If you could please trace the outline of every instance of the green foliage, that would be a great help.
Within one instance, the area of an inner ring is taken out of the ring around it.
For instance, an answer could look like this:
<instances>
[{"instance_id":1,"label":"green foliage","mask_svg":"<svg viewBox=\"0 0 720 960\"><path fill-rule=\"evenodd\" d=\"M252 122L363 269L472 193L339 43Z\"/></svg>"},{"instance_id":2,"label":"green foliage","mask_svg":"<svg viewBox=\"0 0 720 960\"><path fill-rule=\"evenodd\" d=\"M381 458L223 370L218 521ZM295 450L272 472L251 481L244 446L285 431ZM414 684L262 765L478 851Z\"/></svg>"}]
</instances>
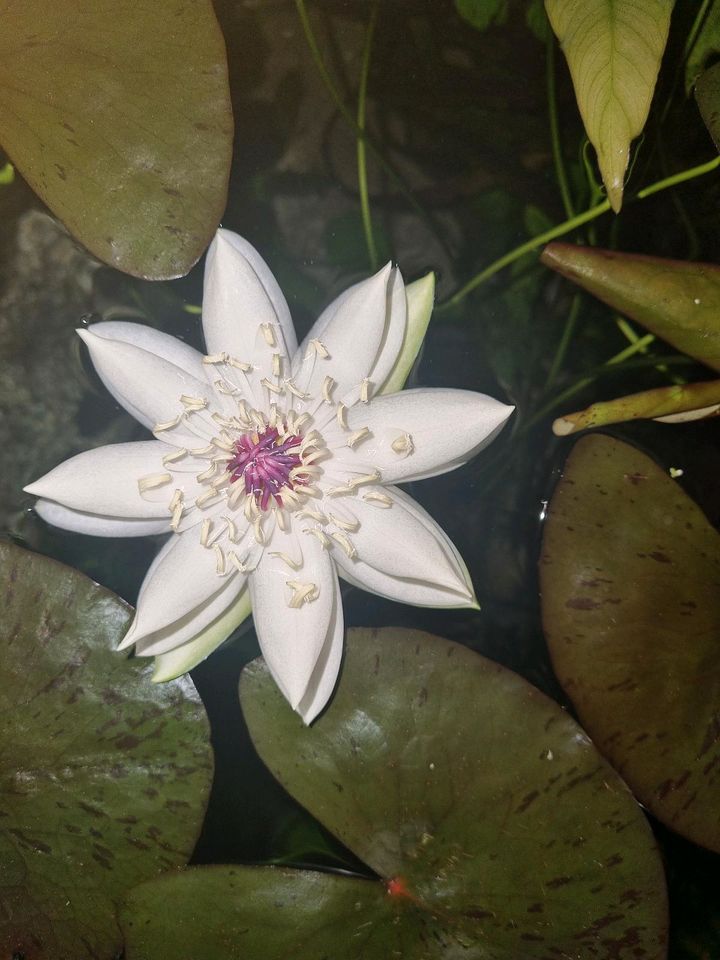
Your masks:
<instances>
[{"instance_id":1,"label":"green foliage","mask_svg":"<svg viewBox=\"0 0 720 960\"><path fill-rule=\"evenodd\" d=\"M458 14L473 27L482 31L492 24L500 24L506 21L508 13L508 0L455 0L455 7Z\"/></svg>"},{"instance_id":2,"label":"green foliage","mask_svg":"<svg viewBox=\"0 0 720 960\"><path fill-rule=\"evenodd\" d=\"M556 673L594 741L653 814L679 833L716 851L720 850L720 825L717 802L720 777L717 706L720 696L720 667L717 656L717 639L720 632L720 537L697 506L657 464L631 446L603 435L580 439L568 459L550 505L540 564L543 622Z\"/></svg>"},{"instance_id":3,"label":"green foliage","mask_svg":"<svg viewBox=\"0 0 720 960\"><path fill-rule=\"evenodd\" d=\"M129 608L117 597L71 569L6 543L0 543L0 588L3 598L0 670L0 712L3 728L0 768L0 955L25 956L38 960L79 960L116 955L122 943L114 912L119 898L134 884L187 862L199 833L213 772L206 716L191 681L157 687L150 682L149 664L128 660L114 652L129 620Z\"/></svg>"},{"instance_id":4,"label":"green foliage","mask_svg":"<svg viewBox=\"0 0 720 960\"><path fill-rule=\"evenodd\" d=\"M640 134L646 121L668 33L673 0L545 0L546 11L569 64L579 109L589 138L597 152L599 166L610 203L616 213L620 210L631 141Z\"/></svg>"},{"instance_id":5,"label":"green foliage","mask_svg":"<svg viewBox=\"0 0 720 960\"><path fill-rule=\"evenodd\" d=\"M119 6L112 0L98 0L78 10L76 0L11 0L3 8L0 38L0 142L18 169L43 200L92 253L110 265L137 276L156 279L180 276L188 271L207 246L225 206L232 142L232 124L224 44L209 0L189 4L181 0L159 3L149 0Z\"/></svg>"},{"instance_id":6,"label":"green foliage","mask_svg":"<svg viewBox=\"0 0 720 960\"><path fill-rule=\"evenodd\" d=\"M720 64L716 63L700 76L696 85L696 98L700 112L717 149L720 150Z\"/></svg>"},{"instance_id":7,"label":"green foliage","mask_svg":"<svg viewBox=\"0 0 720 960\"><path fill-rule=\"evenodd\" d=\"M699 31L690 50L685 66L685 90L688 96L691 92L693 87L700 76L706 68L708 61L720 54L720 4L715 0L711 0L702 22ZM698 14L702 12L702 4L700 4Z\"/></svg>"}]
</instances>

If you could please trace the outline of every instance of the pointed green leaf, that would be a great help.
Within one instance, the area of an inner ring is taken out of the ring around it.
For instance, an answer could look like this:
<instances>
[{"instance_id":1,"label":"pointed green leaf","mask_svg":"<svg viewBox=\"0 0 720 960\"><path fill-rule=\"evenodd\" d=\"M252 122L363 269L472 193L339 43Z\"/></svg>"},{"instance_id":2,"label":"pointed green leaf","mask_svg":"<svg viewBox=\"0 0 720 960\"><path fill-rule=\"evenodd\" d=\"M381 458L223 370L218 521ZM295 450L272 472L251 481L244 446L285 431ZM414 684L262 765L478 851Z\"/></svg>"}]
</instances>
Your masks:
<instances>
[{"instance_id":1,"label":"pointed green leaf","mask_svg":"<svg viewBox=\"0 0 720 960\"><path fill-rule=\"evenodd\" d=\"M588 137L597 151L599 166L611 206L617 213L620 209L631 141L641 133L647 118L668 33L673 0L545 0L547 14L568 62L579 108Z\"/></svg>"},{"instance_id":2,"label":"pointed green leaf","mask_svg":"<svg viewBox=\"0 0 720 960\"><path fill-rule=\"evenodd\" d=\"M434 272L429 273L406 287L408 309L407 328L402 348L391 374L380 392L384 394L393 393L402 390L415 362L423 343L434 305L435 283Z\"/></svg>"},{"instance_id":3,"label":"pointed green leaf","mask_svg":"<svg viewBox=\"0 0 720 960\"><path fill-rule=\"evenodd\" d=\"M609 401L595 403L582 411L566 414L554 421L553 432L560 437L586 429L637 419L655 419L671 422L694 420L716 415L720 407L720 380L707 382L674 385L641 392Z\"/></svg>"},{"instance_id":4,"label":"pointed green leaf","mask_svg":"<svg viewBox=\"0 0 720 960\"><path fill-rule=\"evenodd\" d=\"M22 175L66 226L101 260L128 273L156 280L185 274L205 249L224 209L231 153L232 123L224 44L210 0L188 3L183 0L139 0L119 5L113 0L94 0L79 7L76 0L9 0L3 5L0 35L0 142Z\"/></svg>"},{"instance_id":5,"label":"pointed green leaf","mask_svg":"<svg viewBox=\"0 0 720 960\"><path fill-rule=\"evenodd\" d=\"M720 5L711 2L709 8L706 12L702 25L688 56L685 68L685 92L689 96L698 78L703 72L709 60L720 54Z\"/></svg>"},{"instance_id":6,"label":"pointed green leaf","mask_svg":"<svg viewBox=\"0 0 720 960\"><path fill-rule=\"evenodd\" d=\"M696 98L701 115L717 149L720 150L720 64L716 63L700 76L696 85Z\"/></svg>"},{"instance_id":7,"label":"pointed green leaf","mask_svg":"<svg viewBox=\"0 0 720 960\"><path fill-rule=\"evenodd\" d=\"M624 315L640 323L648 330L668 342L678 350L695 358L716 370L720 370L720 267L711 264L685 262L552 242L543 251L541 261L599 298Z\"/></svg>"},{"instance_id":8,"label":"pointed green leaf","mask_svg":"<svg viewBox=\"0 0 720 960\"><path fill-rule=\"evenodd\" d=\"M213 770L207 718L190 680L158 687L151 684L149 665L113 652L126 628L131 610L117 597L71 569L7 543L0 543L0 594L2 598L0 682L0 956L44 960L108 960L120 952L122 939L116 918L116 903L136 883L187 862L202 823Z\"/></svg>"},{"instance_id":9,"label":"pointed green leaf","mask_svg":"<svg viewBox=\"0 0 720 960\"><path fill-rule=\"evenodd\" d=\"M484 30L492 24L502 23L507 19L508 9L508 0L455 0L455 7L457 12L465 21L478 30Z\"/></svg>"},{"instance_id":10,"label":"pointed green leaf","mask_svg":"<svg viewBox=\"0 0 720 960\"><path fill-rule=\"evenodd\" d=\"M249 590L245 589L233 604L204 631L194 639L171 651L154 657L154 671L152 677L153 682L161 683L176 679L191 670L205 659L230 637L230 636L251 613Z\"/></svg>"},{"instance_id":11,"label":"pointed green leaf","mask_svg":"<svg viewBox=\"0 0 720 960\"><path fill-rule=\"evenodd\" d=\"M697 507L663 469L633 447L604 436L581 438L572 451L550 505L540 565L544 625L556 672L595 742L655 816L695 842L720 851L720 660L716 654L720 629L720 537Z\"/></svg>"},{"instance_id":12,"label":"pointed green leaf","mask_svg":"<svg viewBox=\"0 0 720 960\"><path fill-rule=\"evenodd\" d=\"M514 674L464 648L415 630L349 630L344 666L336 693L327 711L309 728L290 710L260 659L245 668L241 684L242 706L257 749L274 774L299 801L385 881L388 896L377 883L355 881L356 900L322 879L310 895L308 877L281 873L276 897L272 896L273 878L237 874L240 891L225 901L219 892L192 915L204 932L202 960L254 957L247 945L262 942L264 960L288 957L288 927L299 931L291 954L298 960L314 960L324 955L309 930L327 927L334 940L333 959L387 958L394 943L405 960L428 958L542 958L565 954L596 960L631 960L641 951L646 960L664 957L665 901L662 872L649 829L631 795L568 714ZM197 883L187 874L143 886L132 899L133 932L129 934L128 960L161 958L166 922L154 906ZM343 929L371 938L363 953ZM246 931L235 944L224 934L229 928ZM279 924L273 904L288 918ZM267 906L256 907L261 894Z\"/></svg>"}]
</instances>

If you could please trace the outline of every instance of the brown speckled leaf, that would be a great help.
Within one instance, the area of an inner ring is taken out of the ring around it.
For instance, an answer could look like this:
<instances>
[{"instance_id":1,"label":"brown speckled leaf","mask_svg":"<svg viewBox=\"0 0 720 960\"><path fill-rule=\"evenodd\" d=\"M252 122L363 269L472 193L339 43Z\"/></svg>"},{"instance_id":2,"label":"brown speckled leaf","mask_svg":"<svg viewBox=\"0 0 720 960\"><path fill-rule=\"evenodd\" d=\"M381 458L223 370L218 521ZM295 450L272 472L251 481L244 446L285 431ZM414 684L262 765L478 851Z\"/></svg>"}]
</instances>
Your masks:
<instances>
[{"instance_id":1,"label":"brown speckled leaf","mask_svg":"<svg viewBox=\"0 0 720 960\"><path fill-rule=\"evenodd\" d=\"M112 266L138 276L156 280L186 274L207 246L224 209L231 158L232 122L224 42L210 0L4 0L0 33L0 142L26 180L70 230L93 254Z\"/></svg>"},{"instance_id":2,"label":"brown speckled leaf","mask_svg":"<svg viewBox=\"0 0 720 960\"><path fill-rule=\"evenodd\" d=\"M27 960L111 960L123 946L115 915L115 903L132 885L186 862L202 823L212 772L207 719L195 689L188 679L165 685L151 684L152 665L113 652L127 625L131 610L117 597L71 569L8 543L0 544L0 956L5 960L17 955Z\"/></svg>"},{"instance_id":3,"label":"brown speckled leaf","mask_svg":"<svg viewBox=\"0 0 720 960\"><path fill-rule=\"evenodd\" d=\"M340 683L330 707L309 729L288 706L260 659L244 670L240 698L258 752L283 786L382 878L374 881L266 868L196 868L141 885L133 894L123 918L129 960L205 960L360 960L442 960L658 960L665 956L666 906L662 869L648 825L632 796L574 721L558 706L514 674L460 646L414 630L350 630ZM172 900L177 918L170 933L161 908Z\"/></svg>"},{"instance_id":4,"label":"brown speckled leaf","mask_svg":"<svg viewBox=\"0 0 720 960\"><path fill-rule=\"evenodd\" d=\"M556 671L596 744L630 785L638 798L662 821L697 843L720 851L720 538L698 507L657 464L631 446L603 435L581 438L568 459L548 512L540 567L544 626Z\"/></svg>"}]
</instances>

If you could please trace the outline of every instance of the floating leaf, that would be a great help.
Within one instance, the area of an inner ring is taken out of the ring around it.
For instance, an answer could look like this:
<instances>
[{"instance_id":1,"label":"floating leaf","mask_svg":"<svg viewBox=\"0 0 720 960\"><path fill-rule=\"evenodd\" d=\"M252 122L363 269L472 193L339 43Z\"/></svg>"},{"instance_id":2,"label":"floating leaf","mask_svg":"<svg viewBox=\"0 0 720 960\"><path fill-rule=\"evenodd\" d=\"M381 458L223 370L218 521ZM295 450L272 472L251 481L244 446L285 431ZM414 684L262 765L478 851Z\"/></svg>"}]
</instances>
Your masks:
<instances>
[{"instance_id":1,"label":"floating leaf","mask_svg":"<svg viewBox=\"0 0 720 960\"><path fill-rule=\"evenodd\" d=\"M696 98L701 115L710 133L716 148L720 151L720 64L716 63L700 76L696 85Z\"/></svg>"},{"instance_id":2,"label":"floating leaf","mask_svg":"<svg viewBox=\"0 0 720 960\"><path fill-rule=\"evenodd\" d=\"M620 209L631 141L641 133L647 118L668 33L673 0L545 0L546 11L567 59L579 108L588 137L597 151L599 167L611 206L617 213Z\"/></svg>"},{"instance_id":3,"label":"floating leaf","mask_svg":"<svg viewBox=\"0 0 720 960\"><path fill-rule=\"evenodd\" d=\"M375 880L266 868L193 869L141 885L132 895L123 916L128 960L162 960L182 955L185 960L319 960L384 960L395 955L408 960L531 960L565 956L590 960L633 960L665 957L665 898L662 871L649 828L629 792L568 714L518 676L460 646L414 630L349 630L343 672L332 704L310 728L303 725L278 692L262 659L244 669L240 699L255 745L273 773L296 798L380 877ZM172 932L165 913L167 903L174 903Z\"/></svg>"},{"instance_id":4,"label":"floating leaf","mask_svg":"<svg viewBox=\"0 0 720 960\"><path fill-rule=\"evenodd\" d=\"M560 437L586 429L636 419L655 419L671 422L694 420L716 415L720 409L720 380L708 382L672 385L641 392L609 401L594 403L583 411L566 414L553 422L553 432Z\"/></svg>"},{"instance_id":5,"label":"floating leaf","mask_svg":"<svg viewBox=\"0 0 720 960\"><path fill-rule=\"evenodd\" d=\"M631 446L602 435L580 439L569 457L551 503L545 531L541 563L543 621L556 672L592 737L641 800L660 820L697 843L720 851L720 662L716 653L720 628L720 538L697 506L657 464Z\"/></svg>"},{"instance_id":6,"label":"floating leaf","mask_svg":"<svg viewBox=\"0 0 720 960\"><path fill-rule=\"evenodd\" d=\"M207 246L225 205L231 153L232 124L224 43L209 0L188 3L183 0L138 0L119 9L114 0L96 0L78 7L76 0L9 0L3 6L0 39L0 142L24 177L59 218L101 260L128 273L156 280L185 274Z\"/></svg>"},{"instance_id":7,"label":"floating leaf","mask_svg":"<svg viewBox=\"0 0 720 960\"><path fill-rule=\"evenodd\" d=\"M624 315L633 319L680 351L697 359L716 370L720 370L720 267L704 263L693 263L584 247L561 243L551 243L543 251L541 261L599 298Z\"/></svg>"},{"instance_id":8,"label":"floating leaf","mask_svg":"<svg viewBox=\"0 0 720 960\"><path fill-rule=\"evenodd\" d=\"M207 720L197 694L189 680L160 687L151 684L148 665L112 652L127 626L130 610L117 597L71 569L7 543L0 543L0 586L3 601L0 668L0 713L3 729L0 771L0 956L42 960L107 960L118 953L123 943L114 909L121 895L137 883L186 862L200 831L213 768Z\"/></svg>"}]
</instances>

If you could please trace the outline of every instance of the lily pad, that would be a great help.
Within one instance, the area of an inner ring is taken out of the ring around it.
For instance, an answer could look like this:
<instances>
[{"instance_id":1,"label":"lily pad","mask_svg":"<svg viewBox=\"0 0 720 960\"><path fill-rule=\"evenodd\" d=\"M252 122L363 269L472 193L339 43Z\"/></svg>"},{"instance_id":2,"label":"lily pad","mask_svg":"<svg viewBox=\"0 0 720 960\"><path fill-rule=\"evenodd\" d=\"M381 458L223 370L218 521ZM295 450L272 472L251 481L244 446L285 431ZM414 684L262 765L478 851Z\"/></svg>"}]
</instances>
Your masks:
<instances>
[{"instance_id":1,"label":"lily pad","mask_svg":"<svg viewBox=\"0 0 720 960\"><path fill-rule=\"evenodd\" d=\"M3 5L0 38L0 142L18 169L54 213L93 254L110 265L140 277L162 279L184 275L204 251L224 209L231 157L232 122L224 42L210 0L163 0L136 0L119 8L115 0L94 0L79 7L76 0L9 0Z\"/></svg>"},{"instance_id":2,"label":"lily pad","mask_svg":"<svg viewBox=\"0 0 720 960\"><path fill-rule=\"evenodd\" d=\"M631 141L640 134L646 122L669 29L673 0L544 0L548 17L568 61L578 105L588 137L597 151L599 167L611 206L617 213L620 209Z\"/></svg>"},{"instance_id":3,"label":"lily pad","mask_svg":"<svg viewBox=\"0 0 720 960\"><path fill-rule=\"evenodd\" d=\"M116 596L71 569L8 543L0 543L0 589L2 596L0 679L0 916L0 956L39 960L108 960L120 951L123 942L116 919L116 903L122 894L137 883L186 862L196 842L204 814L213 770L207 718L190 680L159 686L151 683L151 666L113 652L127 625L131 610Z\"/></svg>"},{"instance_id":4,"label":"lily pad","mask_svg":"<svg viewBox=\"0 0 720 960\"><path fill-rule=\"evenodd\" d=\"M277 960L281 958L349 960L400 957L406 960L544 960L565 956L598 960L665 957L666 907L662 869L649 827L630 793L573 720L553 702L516 675L464 648L416 630L350 630L339 687L327 711L308 729L286 704L261 659L246 667L241 682L241 702L259 753L281 784L378 876L373 880L262 867L188 871L148 882L133 892L122 922L127 934L127 960L157 960L178 956L177 944L192 944L181 952L184 960ZM162 907L174 903L171 935Z\"/></svg>"},{"instance_id":5,"label":"lily pad","mask_svg":"<svg viewBox=\"0 0 720 960\"><path fill-rule=\"evenodd\" d=\"M687 354L716 370L720 370L720 267L713 264L687 262L585 247L562 243L551 243L544 250L540 261L558 272L672 345L679 351Z\"/></svg>"},{"instance_id":6,"label":"lily pad","mask_svg":"<svg viewBox=\"0 0 720 960\"><path fill-rule=\"evenodd\" d=\"M629 445L602 435L582 438L571 452L548 511L541 562L542 609L545 631L557 674L593 739L641 800L661 821L698 844L720 851L720 661L716 652L720 633L720 539L699 508L655 462Z\"/></svg>"}]
</instances>

